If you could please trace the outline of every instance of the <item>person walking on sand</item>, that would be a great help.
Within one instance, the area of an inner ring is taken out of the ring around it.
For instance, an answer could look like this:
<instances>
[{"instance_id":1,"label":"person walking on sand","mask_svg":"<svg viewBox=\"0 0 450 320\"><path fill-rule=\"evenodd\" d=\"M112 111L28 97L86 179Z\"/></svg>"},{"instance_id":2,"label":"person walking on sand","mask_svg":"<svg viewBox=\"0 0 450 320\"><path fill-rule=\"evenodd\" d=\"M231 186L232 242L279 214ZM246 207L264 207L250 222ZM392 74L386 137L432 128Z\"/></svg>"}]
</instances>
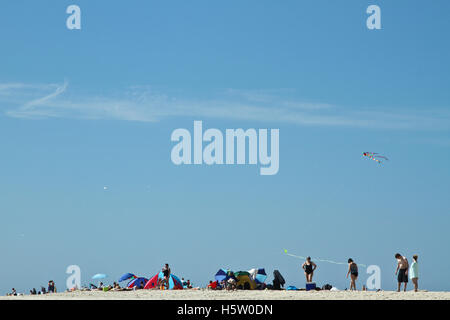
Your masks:
<instances>
[{"instance_id":1,"label":"person walking on sand","mask_svg":"<svg viewBox=\"0 0 450 320\"><path fill-rule=\"evenodd\" d=\"M397 292L400 292L402 282L403 284L404 282L404 291L406 292L407 285L408 281L408 272L409 264L407 258L403 256L399 253L395 253L395 257L397 260L397 264L396 273L398 281L398 288Z\"/></svg>"},{"instance_id":2,"label":"person walking on sand","mask_svg":"<svg viewBox=\"0 0 450 320\"><path fill-rule=\"evenodd\" d=\"M409 274L412 281L414 285L414 291L417 292L418 292L418 264L417 259L418 261L418 255L413 255L413 261L410 268Z\"/></svg>"},{"instance_id":3,"label":"person walking on sand","mask_svg":"<svg viewBox=\"0 0 450 320\"><path fill-rule=\"evenodd\" d=\"M348 260L349 267L348 265L347 279L350 273L351 278L350 289L351 290L357 290L356 287L356 282L358 275L358 267L356 263L350 258Z\"/></svg>"},{"instance_id":4,"label":"person walking on sand","mask_svg":"<svg viewBox=\"0 0 450 320\"><path fill-rule=\"evenodd\" d=\"M317 266L314 262L311 261L311 257L307 257L305 262L303 263L302 268L304 271L306 278L306 282L312 282L313 274L314 274L314 270L316 270Z\"/></svg>"}]
</instances>

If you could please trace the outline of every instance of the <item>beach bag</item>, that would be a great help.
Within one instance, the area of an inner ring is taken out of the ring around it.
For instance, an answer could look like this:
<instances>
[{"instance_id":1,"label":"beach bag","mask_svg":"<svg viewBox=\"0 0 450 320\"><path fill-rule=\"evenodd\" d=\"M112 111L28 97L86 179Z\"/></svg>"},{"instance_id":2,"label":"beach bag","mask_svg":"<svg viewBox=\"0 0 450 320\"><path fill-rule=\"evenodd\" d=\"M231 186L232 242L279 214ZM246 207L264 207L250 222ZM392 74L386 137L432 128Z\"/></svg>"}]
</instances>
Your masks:
<instances>
[{"instance_id":1,"label":"beach bag","mask_svg":"<svg viewBox=\"0 0 450 320\"><path fill-rule=\"evenodd\" d=\"M329 284L325 284L322 288L322 290L331 290L332 286Z\"/></svg>"}]
</instances>

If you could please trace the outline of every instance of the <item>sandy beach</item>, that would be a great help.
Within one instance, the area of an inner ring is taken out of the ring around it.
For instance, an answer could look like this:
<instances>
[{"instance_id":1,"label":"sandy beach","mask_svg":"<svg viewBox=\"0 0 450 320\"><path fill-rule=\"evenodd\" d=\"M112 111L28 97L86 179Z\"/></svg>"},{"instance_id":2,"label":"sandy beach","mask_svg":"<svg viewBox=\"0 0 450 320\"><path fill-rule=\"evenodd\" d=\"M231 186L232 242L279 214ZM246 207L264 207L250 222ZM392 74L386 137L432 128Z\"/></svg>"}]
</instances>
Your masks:
<instances>
[{"instance_id":1,"label":"sandy beach","mask_svg":"<svg viewBox=\"0 0 450 320\"><path fill-rule=\"evenodd\" d=\"M378 292L364 291L353 292L347 291L285 291L267 290L259 291L255 290L249 291L244 290L240 291L216 291L202 289L198 290L148 290L126 291L111 291L107 292L97 291L82 291L68 292L40 295L8 296L1 296L0 300L97 300L450 300L450 292L432 292L422 291L418 292L410 291L397 293L393 291L382 291Z\"/></svg>"}]
</instances>

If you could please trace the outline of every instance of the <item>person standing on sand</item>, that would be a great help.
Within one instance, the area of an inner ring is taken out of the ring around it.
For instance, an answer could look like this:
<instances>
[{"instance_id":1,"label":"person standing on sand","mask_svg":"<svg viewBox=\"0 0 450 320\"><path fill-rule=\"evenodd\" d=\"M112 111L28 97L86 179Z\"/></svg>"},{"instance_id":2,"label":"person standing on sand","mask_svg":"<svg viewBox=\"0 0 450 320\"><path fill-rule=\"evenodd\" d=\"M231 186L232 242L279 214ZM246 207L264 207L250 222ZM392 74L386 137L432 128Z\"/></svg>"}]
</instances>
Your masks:
<instances>
[{"instance_id":1,"label":"person standing on sand","mask_svg":"<svg viewBox=\"0 0 450 320\"><path fill-rule=\"evenodd\" d=\"M348 266L347 279L350 273L351 278L350 289L351 290L357 290L356 287L356 282L358 275L358 267L356 263L350 258L348 260L349 268Z\"/></svg>"},{"instance_id":2,"label":"person standing on sand","mask_svg":"<svg viewBox=\"0 0 450 320\"><path fill-rule=\"evenodd\" d=\"M53 280L50 280L48 283L48 293L56 293L56 291L55 284Z\"/></svg>"},{"instance_id":3,"label":"person standing on sand","mask_svg":"<svg viewBox=\"0 0 450 320\"><path fill-rule=\"evenodd\" d=\"M401 284L402 283L404 283L404 291L406 292L407 285L408 281L408 272L409 264L407 258L403 256L399 253L395 253L395 257L397 260L397 268L395 274L399 276L397 276L398 282L398 288L397 292L400 292Z\"/></svg>"},{"instance_id":4,"label":"person standing on sand","mask_svg":"<svg viewBox=\"0 0 450 320\"><path fill-rule=\"evenodd\" d=\"M163 274L164 278L164 281L167 289L169 289L169 279L171 271L169 266L170 265L166 263L164 267L162 269Z\"/></svg>"},{"instance_id":5,"label":"person standing on sand","mask_svg":"<svg viewBox=\"0 0 450 320\"><path fill-rule=\"evenodd\" d=\"M409 274L412 281L414 285L414 291L417 292L418 292L418 264L417 259L418 261L418 255L413 255L413 261L410 268Z\"/></svg>"},{"instance_id":6,"label":"person standing on sand","mask_svg":"<svg viewBox=\"0 0 450 320\"><path fill-rule=\"evenodd\" d=\"M302 268L304 271L306 278L306 282L312 282L314 271L317 267L317 265L313 262L311 261L311 257L307 257L305 262L303 263Z\"/></svg>"}]
</instances>

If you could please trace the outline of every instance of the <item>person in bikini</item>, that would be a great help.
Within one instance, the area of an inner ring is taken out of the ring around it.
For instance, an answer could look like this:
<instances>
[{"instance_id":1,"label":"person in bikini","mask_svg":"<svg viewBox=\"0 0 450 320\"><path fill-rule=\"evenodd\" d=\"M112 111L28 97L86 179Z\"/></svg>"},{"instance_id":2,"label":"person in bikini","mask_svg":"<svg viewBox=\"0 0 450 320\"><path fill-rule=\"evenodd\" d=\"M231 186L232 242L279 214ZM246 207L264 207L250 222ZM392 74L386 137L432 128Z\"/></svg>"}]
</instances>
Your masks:
<instances>
[{"instance_id":1,"label":"person in bikini","mask_svg":"<svg viewBox=\"0 0 450 320\"><path fill-rule=\"evenodd\" d=\"M314 271L317 267L317 265L313 262L311 261L311 257L307 257L305 262L303 263L302 268L304 271L306 277L306 281L308 282L312 282Z\"/></svg>"},{"instance_id":2,"label":"person in bikini","mask_svg":"<svg viewBox=\"0 0 450 320\"><path fill-rule=\"evenodd\" d=\"M348 266L347 279L350 273L351 278L350 289L351 290L356 290L356 282L358 275L358 267L356 263L350 258L348 260L349 268Z\"/></svg>"},{"instance_id":3,"label":"person in bikini","mask_svg":"<svg viewBox=\"0 0 450 320\"><path fill-rule=\"evenodd\" d=\"M395 257L397 260L397 266L395 274L397 275L398 284L398 288L397 292L400 292L402 282L403 284L404 282L404 291L406 292L407 285L408 281L408 272L409 264L407 258L396 252Z\"/></svg>"}]
</instances>

